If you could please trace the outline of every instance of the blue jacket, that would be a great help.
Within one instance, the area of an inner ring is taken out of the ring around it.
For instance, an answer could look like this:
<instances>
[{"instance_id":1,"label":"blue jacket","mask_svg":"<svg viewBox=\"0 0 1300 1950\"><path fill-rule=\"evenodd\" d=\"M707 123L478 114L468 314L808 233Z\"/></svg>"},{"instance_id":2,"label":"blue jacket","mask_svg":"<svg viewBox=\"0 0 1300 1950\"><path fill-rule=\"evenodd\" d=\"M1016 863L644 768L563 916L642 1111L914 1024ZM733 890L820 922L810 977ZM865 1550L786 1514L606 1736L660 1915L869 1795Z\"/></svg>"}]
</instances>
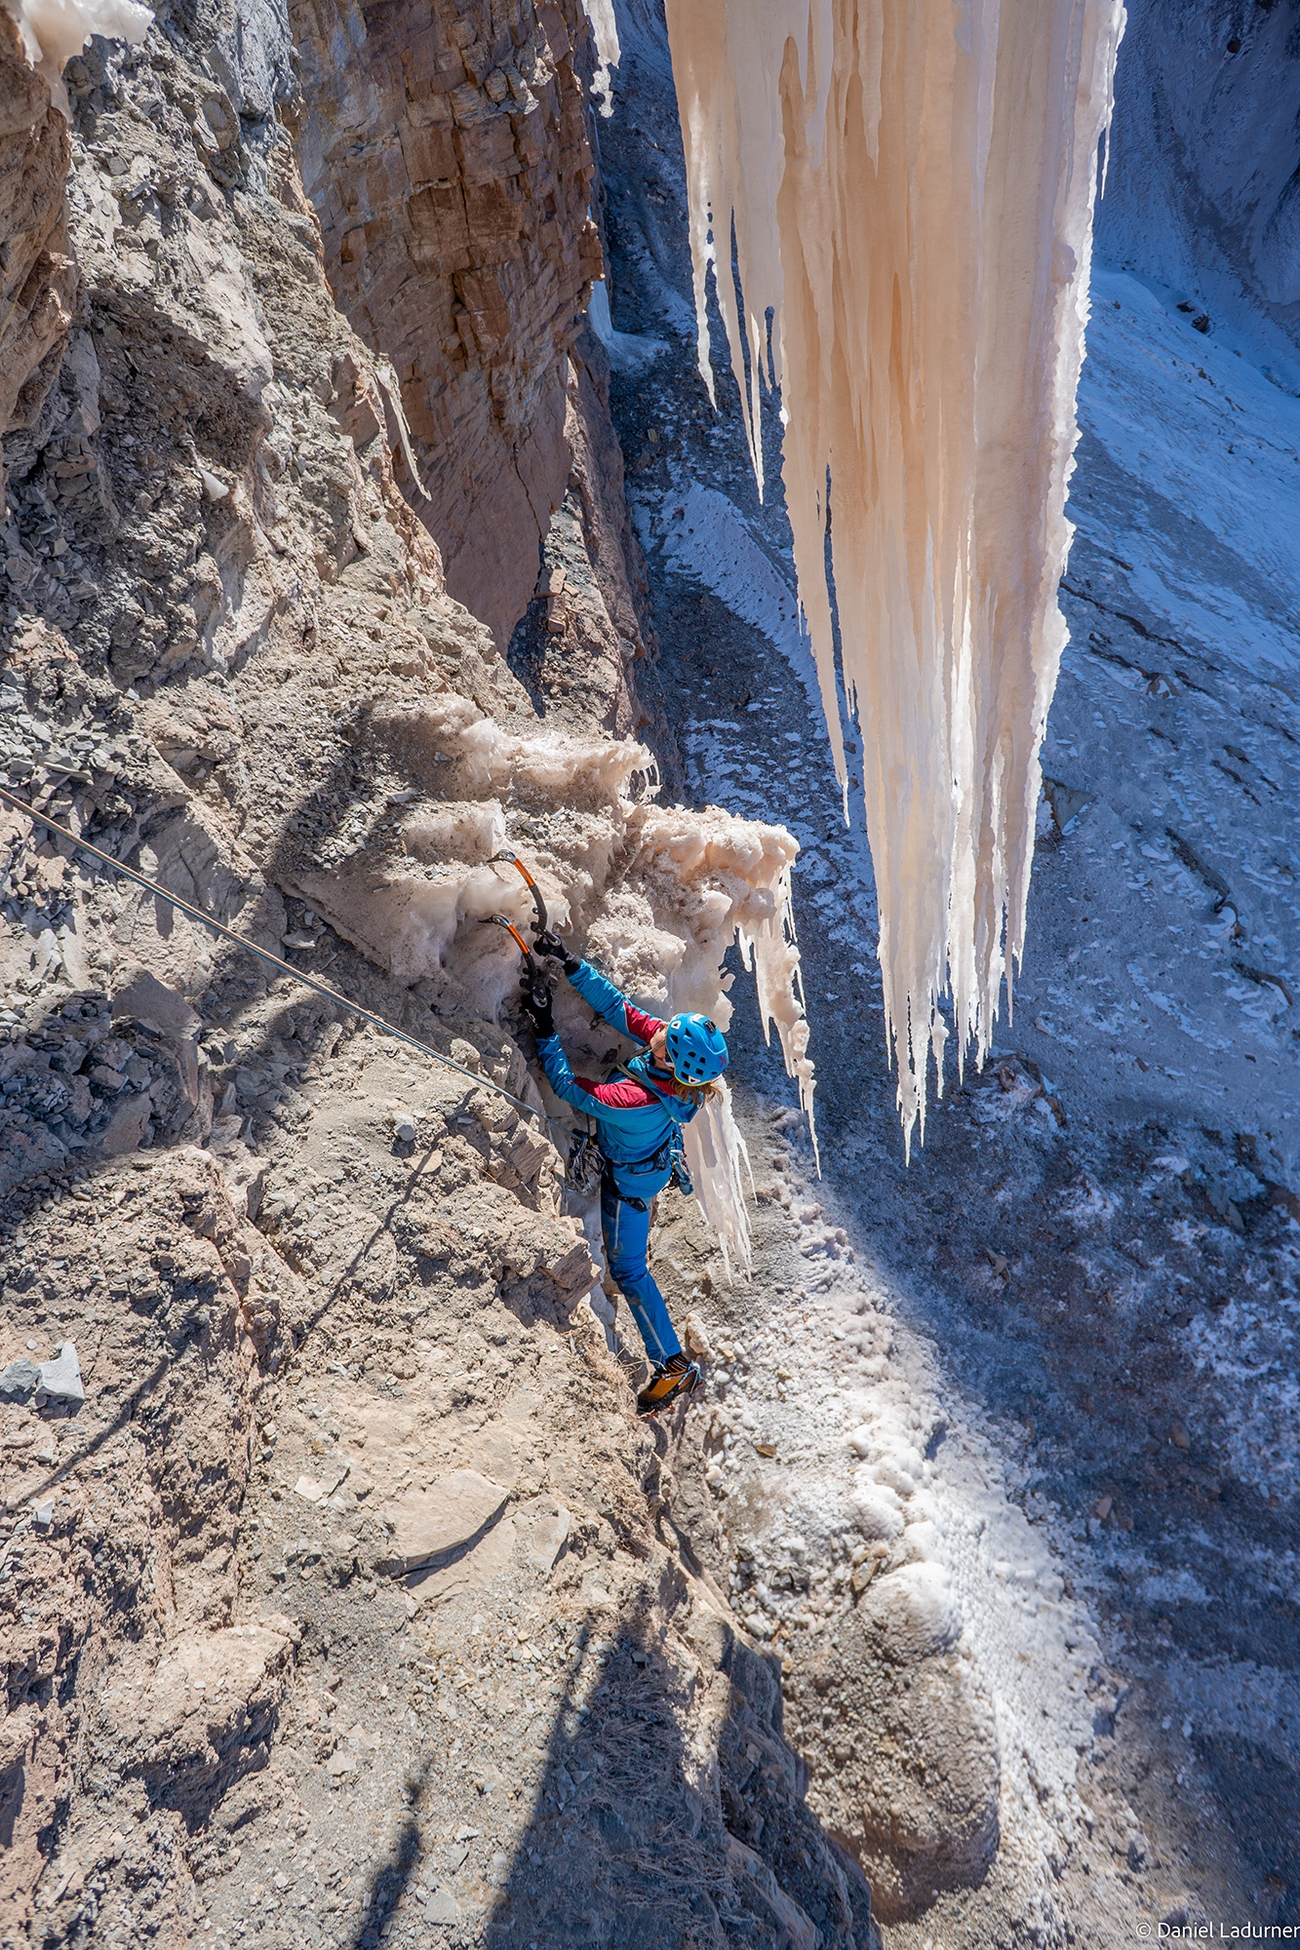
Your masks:
<instances>
[{"instance_id":1,"label":"blue jacket","mask_svg":"<svg viewBox=\"0 0 1300 1950\"><path fill-rule=\"evenodd\" d=\"M674 1094L671 1076L654 1064L647 1051L625 1066L630 1073L600 1084L574 1076L557 1034L538 1043L538 1055L554 1094L594 1119L601 1151L610 1165L616 1188L625 1195L648 1200L665 1187L672 1174L673 1157L681 1153L681 1128L695 1116L700 1105ZM584 960L569 980L590 1007L621 1034L646 1045L663 1024L633 1006L616 986Z\"/></svg>"}]
</instances>

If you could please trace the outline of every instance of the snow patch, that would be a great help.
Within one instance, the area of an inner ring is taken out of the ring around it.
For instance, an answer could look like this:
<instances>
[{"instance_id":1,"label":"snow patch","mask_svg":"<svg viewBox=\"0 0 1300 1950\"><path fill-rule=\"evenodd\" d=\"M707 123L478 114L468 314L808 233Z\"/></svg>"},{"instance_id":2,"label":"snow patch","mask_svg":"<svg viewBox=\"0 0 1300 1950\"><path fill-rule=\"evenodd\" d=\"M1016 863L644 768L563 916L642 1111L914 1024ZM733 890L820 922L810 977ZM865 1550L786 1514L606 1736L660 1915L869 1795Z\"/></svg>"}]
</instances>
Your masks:
<instances>
[{"instance_id":1,"label":"snow patch","mask_svg":"<svg viewBox=\"0 0 1300 1950\"><path fill-rule=\"evenodd\" d=\"M46 79L53 103L69 121L72 113L62 78L63 67L69 59L81 52L94 34L139 45L145 39L154 17L151 9L132 0L2 0L18 26L28 60Z\"/></svg>"}]
</instances>

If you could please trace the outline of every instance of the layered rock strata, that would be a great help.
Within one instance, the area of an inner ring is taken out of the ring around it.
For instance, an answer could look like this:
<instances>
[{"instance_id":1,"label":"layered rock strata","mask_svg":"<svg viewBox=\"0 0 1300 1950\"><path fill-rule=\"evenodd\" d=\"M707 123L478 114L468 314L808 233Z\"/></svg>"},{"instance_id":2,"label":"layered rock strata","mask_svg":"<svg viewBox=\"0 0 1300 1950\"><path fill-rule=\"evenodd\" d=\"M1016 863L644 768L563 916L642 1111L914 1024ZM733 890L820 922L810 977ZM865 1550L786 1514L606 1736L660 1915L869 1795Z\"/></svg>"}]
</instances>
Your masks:
<instances>
[{"instance_id":1,"label":"layered rock strata","mask_svg":"<svg viewBox=\"0 0 1300 1950\"><path fill-rule=\"evenodd\" d=\"M33 424L56 373L69 326L76 285L75 268L67 252L65 186L71 152L67 121L51 103L48 84L28 63L16 23L7 10L0 10L0 235L6 244L0 264L0 428ZM6 483L0 462L0 497Z\"/></svg>"},{"instance_id":2,"label":"layered rock strata","mask_svg":"<svg viewBox=\"0 0 1300 1950\"><path fill-rule=\"evenodd\" d=\"M547 0L539 7L458 7L449 0L418 8L364 8L344 0L303 0L292 11L306 97L298 133L306 187L320 217L327 272L337 300L367 344L391 362L412 438L416 470L398 469L402 486L440 544L450 590L489 626L503 649L537 585L538 546L564 493L572 465L566 366L601 259L598 235L589 213L594 166L587 135L584 73L590 28L578 0Z\"/></svg>"},{"instance_id":3,"label":"layered rock strata","mask_svg":"<svg viewBox=\"0 0 1300 1950\"><path fill-rule=\"evenodd\" d=\"M404 499L387 372L336 309L279 104L291 95L287 49L268 16L205 8L161 17L142 51L96 45L69 68L74 124L68 210L82 290L67 350L38 414L12 427L0 753L7 784L53 818L450 1055L471 1078L416 1058L286 975L280 978L6 809L0 997L0 1362L14 1378L0 1412L0 1810L5 1941L287 1940L285 1916L329 1942L503 1944L530 1939L864 1946L873 1940L867 1887L807 1811L771 1658L756 1652L671 1521L673 1432L639 1427L605 1335L584 1304L597 1272L548 1135L484 1085L532 1092L514 1004L514 949L481 918L523 898L482 864L503 839L530 851L554 900L626 980L713 981L726 932L763 923L765 828L653 808L646 751L597 734L618 693L609 676L531 701L484 626L445 591L437 548ZM587 538L622 519L576 438L573 581L546 593L621 631L632 613L621 568L592 575ZM85 1402L42 1404L21 1377L70 1341L78 1348ZM580 411L582 384L560 362L561 413Z\"/></svg>"}]
</instances>

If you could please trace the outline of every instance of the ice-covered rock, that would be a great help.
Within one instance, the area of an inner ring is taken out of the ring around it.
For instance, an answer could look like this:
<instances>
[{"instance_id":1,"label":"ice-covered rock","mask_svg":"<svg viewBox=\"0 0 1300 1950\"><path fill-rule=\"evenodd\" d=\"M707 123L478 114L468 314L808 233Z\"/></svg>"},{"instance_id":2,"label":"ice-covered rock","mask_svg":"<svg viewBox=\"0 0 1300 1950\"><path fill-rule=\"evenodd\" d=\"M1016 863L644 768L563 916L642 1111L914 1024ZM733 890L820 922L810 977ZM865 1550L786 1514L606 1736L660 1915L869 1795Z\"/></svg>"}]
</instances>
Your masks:
<instances>
[{"instance_id":1,"label":"ice-covered rock","mask_svg":"<svg viewBox=\"0 0 1300 1950\"><path fill-rule=\"evenodd\" d=\"M143 41L153 21L152 10L131 0L4 0L7 8L17 23L27 57L48 82L52 101L66 116L71 114L61 74L66 61L83 49L94 34L136 43Z\"/></svg>"},{"instance_id":2,"label":"ice-covered rock","mask_svg":"<svg viewBox=\"0 0 1300 1950\"><path fill-rule=\"evenodd\" d=\"M903 1533L904 1522L897 1493L886 1485L859 1482L853 1493L851 1506L855 1520L865 1539L891 1542Z\"/></svg>"}]
</instances>

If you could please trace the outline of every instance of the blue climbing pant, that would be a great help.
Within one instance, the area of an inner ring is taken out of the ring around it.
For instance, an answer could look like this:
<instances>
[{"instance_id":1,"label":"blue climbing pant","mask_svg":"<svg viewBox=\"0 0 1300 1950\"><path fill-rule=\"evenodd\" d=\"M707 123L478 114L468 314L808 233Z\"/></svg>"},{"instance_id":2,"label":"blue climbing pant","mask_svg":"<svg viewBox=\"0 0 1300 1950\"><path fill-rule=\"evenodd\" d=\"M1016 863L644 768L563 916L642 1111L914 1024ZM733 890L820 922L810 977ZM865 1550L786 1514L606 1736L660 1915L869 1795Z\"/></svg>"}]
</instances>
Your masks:
<instances>
[{"instance_id":1,"label":"blue climbing pant","mask_svg":"<svg viewBox=\"0 0 1300 1950\"><path fill-rule=\"evenodd\" d=\"M681 1344L673 1328L662 1294L649 1272L647 1258L650 1221L649 1209L641 1210L619 1196L606 1175L601 1194L601 1220L609 1274L629 1304L651 1363L661 1365L681 1351Z\"/></svg>"}]
</instances>

